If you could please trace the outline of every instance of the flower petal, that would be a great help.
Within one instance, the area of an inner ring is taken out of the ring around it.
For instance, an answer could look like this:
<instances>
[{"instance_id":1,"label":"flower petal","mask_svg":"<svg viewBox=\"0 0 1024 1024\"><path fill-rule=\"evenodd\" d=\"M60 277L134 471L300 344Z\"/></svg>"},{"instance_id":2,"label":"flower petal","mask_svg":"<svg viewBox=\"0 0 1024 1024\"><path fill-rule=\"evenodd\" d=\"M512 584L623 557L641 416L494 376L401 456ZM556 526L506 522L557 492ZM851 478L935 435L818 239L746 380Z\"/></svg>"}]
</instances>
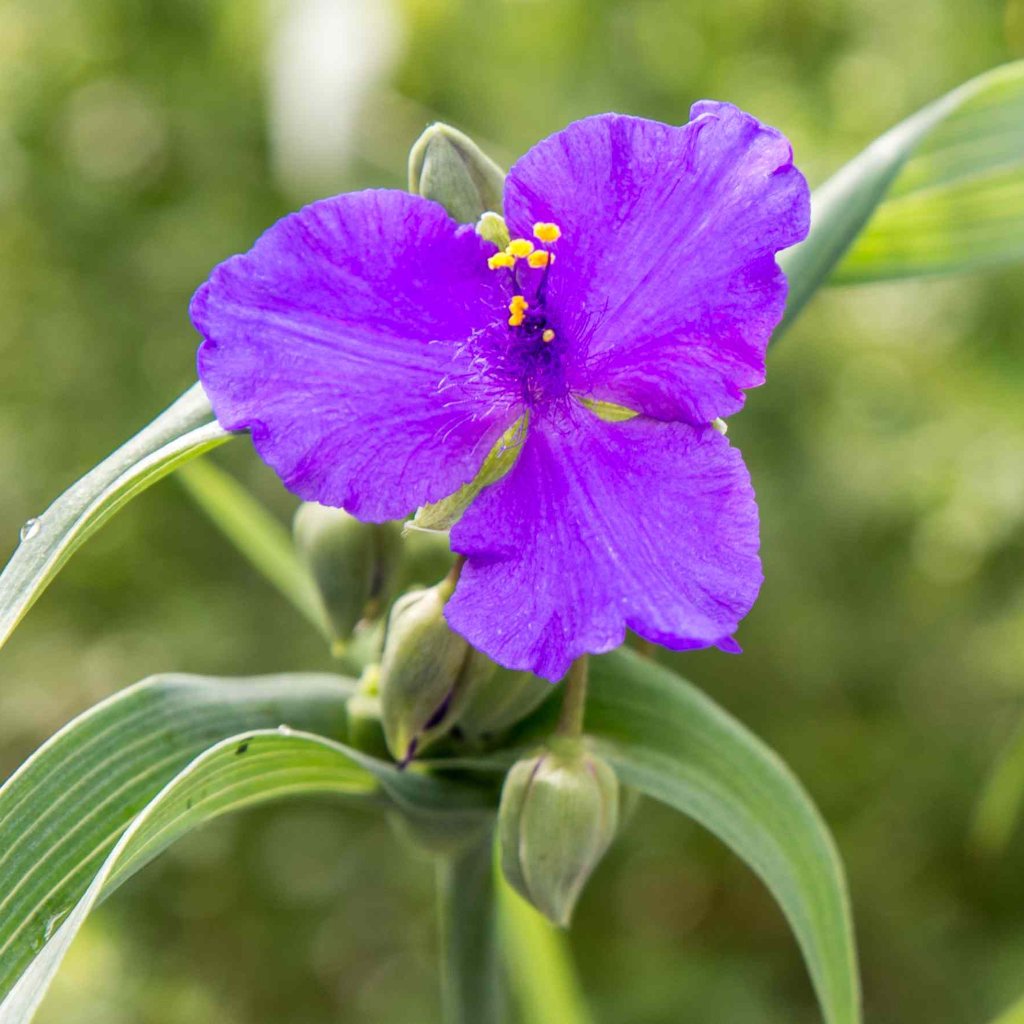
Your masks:
<instances>
[{"instance_id":1,"label":"flower petal","mask_svg":"<svg viewBox=\"0 0 1024 1024\"><path fill-rule=\"evenodd\" d=\"M507 476L483 492L451 532L452 548L469 557L445 614L453 628L501 664L558 680L579 655L607 651L621 644L627 627L655 642L680 650L717 644L735 651L729 637L755 600L762 578L758 553L758 515L750 480L739 453L713 428L641 418L610 424L578 406L534 423L518 462Z\"/></svg>"},{"instance_id":2,"label":"flower petal","mask_svg":"<svg viewBox=\"0 0 1024 1024\"><path fill-rule=\"evenodd\" d=\"M400 518L418 505L444 497L474 476L495 441L515 418L509 402L480 382L465 348L469 337L480 334L505 307L499 285L485 264L494 247L451 220L440 206L402 192L379 190L344 195L315 203L271 226L250 252L222 263L194 296L190 316L204 339L198 354L199 375L223 427L251 430L256 448L290 489L305 499L345 508L364 519Z\"/></svg>"},{"instance_id":3,"label":"flower petal","mask_svg":"<svg viewBox=\"0 0 1024 1024\"><path fill-rule=\"evenodd\" d=\"M681 128L617 114L583 119L538 144L512 167L506 185L506 214L512 234L527 234L536 221L557 223L562 231L549 281L549 307L559 333L574 338L572 385L577 391L662 418L704 423L739 410L745 389L764 382L764 349L784 310L786 283L773 254L805 238L809 225L809 192L802 174L793 166L791 146L780 133L730 105L704 101L693 106L690 122Z\"/></svg>"}]
</instances>

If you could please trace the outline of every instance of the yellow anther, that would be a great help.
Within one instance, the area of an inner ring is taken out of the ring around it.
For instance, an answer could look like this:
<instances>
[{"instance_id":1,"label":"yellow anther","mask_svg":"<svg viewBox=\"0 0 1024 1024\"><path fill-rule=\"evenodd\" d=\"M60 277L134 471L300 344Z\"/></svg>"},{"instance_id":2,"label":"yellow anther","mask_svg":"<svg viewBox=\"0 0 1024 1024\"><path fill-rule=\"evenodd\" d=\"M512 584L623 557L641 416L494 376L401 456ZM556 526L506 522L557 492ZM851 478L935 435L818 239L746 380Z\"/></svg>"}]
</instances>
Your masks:
<instances>
[{"instance_id":1,"label":"yellow anther","mask_svg":"<svg viewBox=\"0 0 1024 1024\"><path fill-rule=\"evenodd\" d=\"M536 250L530 254L527 261L530 267L535 269L547 266L550 261L551 254L542 250Z\"/></svg>"},{"instance_id":2,"label":"yellow anther","mask_svg":"<svg viewBox=\"0 0 1024 1024\"><path fill-rule=\"evenodd\" d=\"M517 327L523 324L526 315L521 311L515 311L508 319L508 323L510 326Z\"/></svg>"},{"instance_id":3,"label":"yellow anther","mask_svg":"<svg viewBox=\"0 0 1024 1024\"><path fill-rule=\"evenodd\" d=\"M555 331L549 328L544 330L541 337L543 342L549 343L554 340L555 336Z\"/></svg>"},{"instance_id":4,"label":"yellow anther","mask_svg":"<svg viewBox=\"0 0 1024 1024\"><path fill-rule=\"evenodd\" d=\"M534 248L533 243L526 239L518 238L510 241L506 249L506 253L514 257L520 258L529 256L533 252Z\"/></svg>"},{"instance_id":5,"label":"yellow anther","mask_svg":"<svg viewBox=\"0 0 1024 1024\"><path fill-rule=\"evenodd\" d=\"M518 294L513 296L509 304L509 308L511 312L516 312L529 308L529 304L523 295Z\"/></svg>"},{"instance_id":6,"label":"yellow anther","mask_svg":"<svg viewBox=\"0 0 1024 1024\"><path fill-rule=\"evenodd\" d=\"M505 252L501 252L491 256L488 260L488 267L493 270L500 268L510 268L514 266L515 262L515 258Z\"/></svg>"},{"instance_id":7,"label":"yellow anther","mask_svg":"<svg viewBox=\"0 0 1024 1024\"><path fill-rule=\"evenodd\" d=\"M546 222L536 222L533 227L534 236L541 241L548 243L557 241L561 235L561 231L557 224Z\"/></svg>"}]
</instances>

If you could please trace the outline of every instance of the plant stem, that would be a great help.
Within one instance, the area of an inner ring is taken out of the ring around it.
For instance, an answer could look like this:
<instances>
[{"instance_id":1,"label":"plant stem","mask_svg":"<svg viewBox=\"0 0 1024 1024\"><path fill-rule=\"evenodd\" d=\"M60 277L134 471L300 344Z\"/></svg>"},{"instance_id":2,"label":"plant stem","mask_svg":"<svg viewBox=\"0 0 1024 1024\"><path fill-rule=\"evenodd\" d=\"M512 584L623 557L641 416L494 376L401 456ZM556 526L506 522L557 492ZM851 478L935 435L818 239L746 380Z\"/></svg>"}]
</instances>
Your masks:
<instances>
[{"instance_id":1,"label":"plant stem","mask_svg":"<svg viewBox=\"0 0 1024 1024\"><path fill-rule=\"evenodd\" d=\"M572 664L565 679L562 709L556 729L556 735L571 738L579 737L583 730L588 677L588 656L584 655Z\"/></svg>"},{"instance_id":2,"label":"plant stem","mask_svg":"<svg viewBox=\"0 0 1024 1024\"><path fill-rule=\"evenodd\" d=\"M442 858L439 864L438 881L441 934L443 1024L500 1024L503 1017L503 995L500 984L492 846L493 834L488 830L482 840L455 854Z\"/></svg>"}]
</instances>

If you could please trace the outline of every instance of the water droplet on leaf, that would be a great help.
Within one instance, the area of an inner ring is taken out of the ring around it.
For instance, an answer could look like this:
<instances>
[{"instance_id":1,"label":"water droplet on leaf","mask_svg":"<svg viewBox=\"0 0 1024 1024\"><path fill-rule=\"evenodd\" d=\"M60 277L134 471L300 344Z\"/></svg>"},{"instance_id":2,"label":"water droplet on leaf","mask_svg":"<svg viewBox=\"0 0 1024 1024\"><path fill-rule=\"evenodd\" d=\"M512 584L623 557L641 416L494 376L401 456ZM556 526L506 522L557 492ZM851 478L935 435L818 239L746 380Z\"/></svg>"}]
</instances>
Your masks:
<instances>
[{"instance_id":1,"label":"water droplet on leaf","mask_svg":"<svg viewBox=\"0 0 1024 1024\"><path fill-rule=\"evenodd\" d=\"M46 924L44 932L44 942L48 942L67 915L69 911L63 911L49 918Z\"/></svg>"},{"instance_id":2,"label":"water droplet on leaf","mask_svg":"<svg viewBox=\"0 0 1024 1024\"><path fill-rule=\"evenodd\" d=\"M42 520L36 516L27 520L21 528L19 534L21 542L28 542L37 536L42 530Z\"/></svg>"}]
</instances>

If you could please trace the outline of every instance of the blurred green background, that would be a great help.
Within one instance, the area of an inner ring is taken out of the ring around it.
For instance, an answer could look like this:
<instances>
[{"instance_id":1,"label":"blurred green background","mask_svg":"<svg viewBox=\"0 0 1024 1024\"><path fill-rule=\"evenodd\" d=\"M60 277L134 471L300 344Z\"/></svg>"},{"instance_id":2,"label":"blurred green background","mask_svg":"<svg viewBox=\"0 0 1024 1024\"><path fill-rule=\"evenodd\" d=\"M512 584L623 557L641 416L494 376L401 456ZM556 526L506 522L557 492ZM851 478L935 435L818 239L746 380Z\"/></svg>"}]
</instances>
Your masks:
<instances>
[{"instance_id":1,"label":"blurred green background","mask_svg":"<svg viewBox=\"0 0 1024 1024\"><path fill-rule=\"evenodd\" d=\"M215 262L247 246L274 219L312 197L368 185L403 186L407 147L432 118L466 129L506 162L573 118L612 109L680 123L697 97L727 98L784 129L813 185L901 116L981 70L1024 53L1024 0L725 0L704 4L666 0L2 0L0 29L0 548L14 548L19 526L195 379L187 300ZM834 829L851 877L870 1024L982 1024L1024 991L1024 833L996 860L969 852L971 811L988 769L1024 712L1024 281L1019 268L987 276L824 292L771 357L769 383L730 424L759 489L767 583L740 635L744 657L708 652L666 658L769 741L803 779ZM87 927L45 1005L44 1022L429 1024L438 1017L432 864L411 854L380 819L308 802L220 822L175 848L118 894ZM219 537L171 479L145 494L81 551L0 656L0 771L6 772L66 719L114 690L161 669L233 674L330 666L316 635ZM771 898L747 869L701 830L647 803L585 894L571 940L598 1024L812 1024L818 1015L796 946ZM295 504L241 442L216 456L283 515Z\"/></svg>"}]
</instances>

